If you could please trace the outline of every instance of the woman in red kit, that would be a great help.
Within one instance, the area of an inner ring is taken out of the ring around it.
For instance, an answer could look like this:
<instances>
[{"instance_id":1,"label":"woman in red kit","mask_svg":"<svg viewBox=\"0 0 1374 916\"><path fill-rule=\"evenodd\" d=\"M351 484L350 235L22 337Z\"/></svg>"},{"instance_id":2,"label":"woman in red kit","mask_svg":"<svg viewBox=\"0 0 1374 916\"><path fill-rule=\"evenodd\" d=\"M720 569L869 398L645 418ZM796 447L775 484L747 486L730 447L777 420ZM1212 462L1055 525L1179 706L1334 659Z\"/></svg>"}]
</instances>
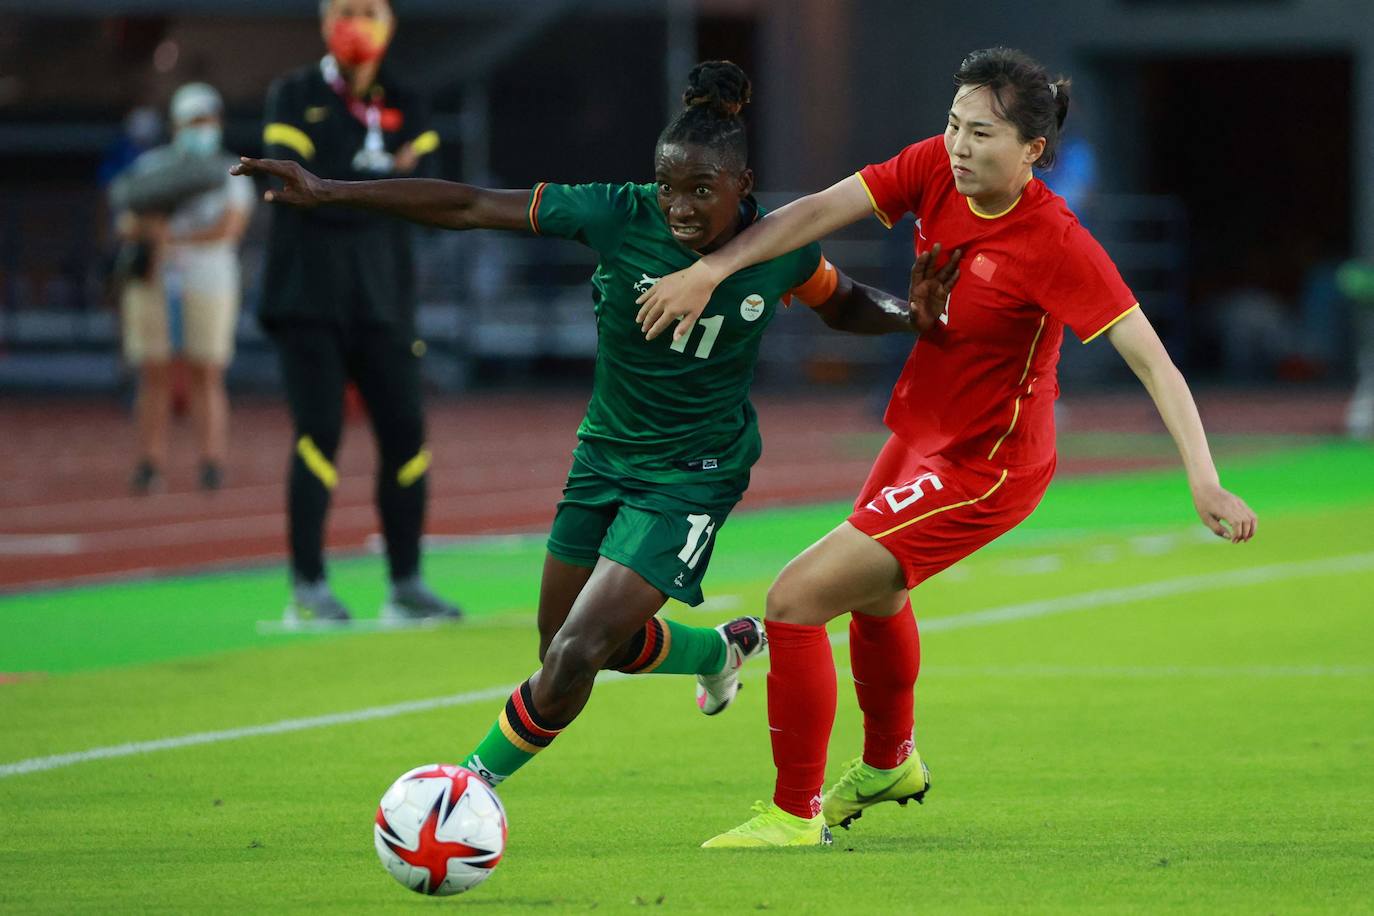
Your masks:
<instances>
[{"instance_id":1,"label":"woman in red kit","mask_svg":"<svg viewBox=\"0 0 1374 916\"><path fill-rule=\"evenodd\" d=\"M1020 51L997 48L973 52L961 64L945 131L771 214L686 270L665 278L641 299L640 323L650 338L677 322L675 338L687 333L714 286L733 272L809 243L871 214L889 228L908 211L916 216L915 250L961 258L958 279L940 321L919 339L892 394L885 420L891 432L848 519L788 564L769 591L766 613L771 659L768 706L777 781L772 805L756 805L757 817L704 843L710 847L812 845L830 842L829 826L846 826L872 804L923 798L930 778L913 744L913 690L919 667L919 639L908 591L1018 525L1038 504L1056 467L1053 415L1058 355L1066 324L1085 344L1103 336L1118 350L1149 392L1182 456L1197 514L1213 533L1239 544L1256 531L1256 517L1242 500L1221 487L1191 392L1111 260L1060 199L1032 174L1051 165L1068 106L1068 86ZM863 756L821 797L826 749L836 708L836 675L825 623L850 612L850 654L865 734Z\"/></svg>"}]
</instances>

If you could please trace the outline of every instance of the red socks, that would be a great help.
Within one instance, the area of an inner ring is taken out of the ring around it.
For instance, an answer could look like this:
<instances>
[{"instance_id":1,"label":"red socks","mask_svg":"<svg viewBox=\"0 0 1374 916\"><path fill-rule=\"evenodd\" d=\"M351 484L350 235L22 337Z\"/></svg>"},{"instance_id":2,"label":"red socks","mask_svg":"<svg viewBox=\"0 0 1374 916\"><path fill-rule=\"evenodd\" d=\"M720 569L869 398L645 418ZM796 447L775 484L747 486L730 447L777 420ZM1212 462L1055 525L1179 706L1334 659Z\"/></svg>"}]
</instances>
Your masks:
<instances>
[{"instance_id":1,"label":"red socks","mask_svg":"<svg viewBox=\"0 0 1374 916\"><path fill-rule=\"evenodd\" d=\"M773 801L783 810L800 817L810 818L819 813L821 792L824 780L827 747L836 712L836 676L832 650L825 628L767 621L766 630L769 642L770 666L768 677L768 716L777 779Z\"/></svg>"},{"instance_id":2,"label":"red socks","mask_svg":"<svg viewBox=\"0 0 1374 916\"><path fill-rule=\"evenodd\" d=\"M853 613L850 626L850 655L856 694L864 717L864 740L863 759L869 766L880 769L894 769L910 756L913 750L913 719L914 689L920 666L920 646L917 626L909 599L903 609L889 618Z\"/></svg>"}]
</instances>

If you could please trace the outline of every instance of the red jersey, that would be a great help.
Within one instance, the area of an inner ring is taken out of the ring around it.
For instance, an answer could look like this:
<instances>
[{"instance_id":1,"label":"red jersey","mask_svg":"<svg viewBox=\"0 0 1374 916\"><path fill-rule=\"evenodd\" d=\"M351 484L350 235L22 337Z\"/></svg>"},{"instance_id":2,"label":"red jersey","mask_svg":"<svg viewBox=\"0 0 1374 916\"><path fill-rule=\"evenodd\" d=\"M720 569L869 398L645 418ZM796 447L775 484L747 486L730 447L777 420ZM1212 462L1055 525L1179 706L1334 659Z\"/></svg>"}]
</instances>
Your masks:
<instances>
[{"instance_id":1,"label":"red jersey","mask_svg":"<svg viewBox=\"0 0 1374 916\"><path fill-rule=\"evenodd\" d=\"M916 453L984 460L1005 468L1037 464L1054 458L1053 402L1059 396L1056 371L1065 324L1086 344L1139 305L1110 259L1067 207L1041 180L1032 178L1011 208L991 217L974 212L971 201L957 191L942 135L910 145L889 161L865 167L858 175L868 192L876 215L889 229L908 211L917 217L913 244L918 255L940 242L943 252L963 249L959 277L942 320L919 338L895 387L885 415L885 424Z\"/></svg>"}]
</instances>

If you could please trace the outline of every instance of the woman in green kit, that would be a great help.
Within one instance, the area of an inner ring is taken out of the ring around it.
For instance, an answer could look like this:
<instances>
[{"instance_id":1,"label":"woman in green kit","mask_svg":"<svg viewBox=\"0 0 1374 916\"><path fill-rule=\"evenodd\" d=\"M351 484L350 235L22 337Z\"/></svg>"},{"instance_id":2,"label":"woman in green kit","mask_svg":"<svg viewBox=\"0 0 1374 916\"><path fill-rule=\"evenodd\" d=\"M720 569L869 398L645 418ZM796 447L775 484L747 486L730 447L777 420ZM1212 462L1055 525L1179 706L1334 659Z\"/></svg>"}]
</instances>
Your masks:
<instances>
[{"instance_id":1,"label":"woman in green kit","mask_svg":"<svg viewBox=\"0 0 1374 916\"><path fill-rule=\"evenodd\" d=\"M678 341L644 339L635 320L637 297L661 277L686 267L758 218L741 110L750 98L750 81L734 63L711 60L691 70L682 110L657 139L653 183L564 185L541 183L528 190L490 190L457 183L420 179L347 182L321 180L293 162L245 159L234 171L280 178L283 187L266 193L266 200L304 207L349 205L443 228L521 230L580 241L600 255L591 281L599 337L593 391L548 542L538 611L542 668L516 689L489 733L463 763L498 784L552 740L585 706L599 669L696 675L698 707L709 716L724 710L739 689L738 671L765 643L759 620L743 616L715 628L691 627L656 616L669 596L695 606L703 600L700 586L719 530L748 485L749 471L761 452L756 414L748 398L761 338L779 300L801 299L831 327L855 333L917 333L935 321L957 276L957 256L937 272L937 256L917 261L907 303L852 281L827 262L816 243L741 272L720 285L693 333Z\"/></svg>"}]
</instances>

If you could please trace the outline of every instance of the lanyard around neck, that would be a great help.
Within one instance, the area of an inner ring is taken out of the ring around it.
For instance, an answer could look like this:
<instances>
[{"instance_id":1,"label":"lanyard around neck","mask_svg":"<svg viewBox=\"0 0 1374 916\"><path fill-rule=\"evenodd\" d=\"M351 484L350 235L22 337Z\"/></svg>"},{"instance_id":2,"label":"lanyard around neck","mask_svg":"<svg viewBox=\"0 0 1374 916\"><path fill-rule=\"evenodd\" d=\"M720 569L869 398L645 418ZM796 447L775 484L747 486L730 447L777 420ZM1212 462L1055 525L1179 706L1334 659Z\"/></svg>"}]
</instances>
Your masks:
<instances>
[{"instance_id":1,"label":"lanyard around neck","mask_svg":"<svg viewBox=\"0 0 1374 916\"><path fill-rule=\"evenodd\" d=\"M321 60L320 67L323 79L345 104L352 116L370 130L379 130L382 126L382 112L383 90L379 87L374 87L368 94L369 100L364 102L353 94L341 73L337 62L332 55L327 55Z\"/></svg>"}]
</instances>

